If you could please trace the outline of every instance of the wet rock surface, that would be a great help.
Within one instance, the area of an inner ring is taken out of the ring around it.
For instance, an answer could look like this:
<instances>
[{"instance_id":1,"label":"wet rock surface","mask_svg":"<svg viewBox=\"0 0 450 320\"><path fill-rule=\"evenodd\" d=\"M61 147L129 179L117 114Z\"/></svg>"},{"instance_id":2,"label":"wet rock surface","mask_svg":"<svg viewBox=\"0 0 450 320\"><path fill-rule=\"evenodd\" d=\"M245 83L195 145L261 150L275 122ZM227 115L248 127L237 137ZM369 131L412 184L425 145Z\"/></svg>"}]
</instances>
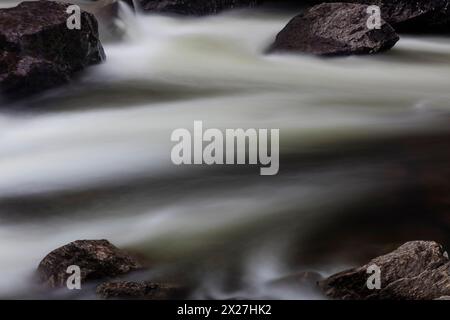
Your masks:
<instances>
[{"instance_id":1,"label":"wet rock surface","mask_svg":"<svg viewBox=\"0 0 450 320\"><path fill-rule=\"evenodd\" d=\"M320 273L308 271L303 272L299 272L295 274L286 276L276 280L270 281L268 285L275 288L291 287L303 289L307 288L310 289L317 289L317 283L324 279Z\"/></svg>"},{"instance_id":2,"label":"wet rock surface","mask_svg":"<svg viewBox=\"0 0 450 320\"><path fill-rule=\"evenodd\" d=\"M396 300L415 300L436 299L450 294L450 264L448 256L441 245L434 242L422 241L407 242L391 253L378 257L361 267L348 270L336 274L318 283L328 297L336 299L373 299ZM372 273L368 271L371 266L379 266L380 274L380 289L369 289L367 285L368 279Z\"/></svg>"},{"instance_id":3,"label":"wet rock surface","mask_svg":"<svg viewBox=\"0 0 450 320\"><path fill-rule=\"evenodd\" d=\"M450 32L450 0L423 0L419 1L403 0L359 0L351 2L364 3L372 5L377 5L380 7L382 16L385 20L393 26L396 31L401 32L426 33L432 32L435 33L443 33Z\"/></svg>"},{"instance_id":4,"label":"wet rock surface","mask_svg":"<svg viewBox=\"0 0 450 320\"><path fill-rule=\"evenodd\" d=\"M67 22L70 15L66 11L70 4L51 1L38 1L34 2L24 2L13 8L0 9L0 92L9 97L20 97L40 92L67 82L78 72L89 66L102 62L105 58L105 54L99 39L97 21L92 14L82 11L80 20L81 29L68 29Z\"/></svg>"},{"instance_id":5,"label":"wet rock surface","mask_svg":"<svg viewBox=\"0 0 450 320\"><path fill-rule=\"evenodd\" d=\"M116 282L107 282L98 286L96 291L98 298L109 299L133 299L156 300L179 299L183 297L183 289L173 286L159 284L147 281L141 282L121 281Z\"/></svg>"},{"instance_id":6,"label":"wet rock surface","mask_svg":"<svg viewBox=\"0 0 450 320\"><path fill-rule=\"evenodd\" d=\"M140 263L131 256L116 247L106 240L79 240L63 246L49 253L40 263L37 270L41 282L48 287L53 288L62 287L66 285L67 279L71 275L67 273L67 268L74 265L80 267L81 273L81 283L94 280L111 278L126 274L141 268Z\"/></svg>"},{"instance_id":7,"label":"wet rock surface","mask_svg":"<svg viewBox=\"0 0 450 320\"><path fill-rule=\"evenodd\" d=\"M398 35L390 25L383 21L380 29L369 29L367 26L368 15L366 5L343 3L334 3L315 6L292 19L288 24L277 36L275 42L268 51L271 52L294 52L330 56L361 54L373 54L391 49L399 39Z\"/></svg>"}]
</instances>

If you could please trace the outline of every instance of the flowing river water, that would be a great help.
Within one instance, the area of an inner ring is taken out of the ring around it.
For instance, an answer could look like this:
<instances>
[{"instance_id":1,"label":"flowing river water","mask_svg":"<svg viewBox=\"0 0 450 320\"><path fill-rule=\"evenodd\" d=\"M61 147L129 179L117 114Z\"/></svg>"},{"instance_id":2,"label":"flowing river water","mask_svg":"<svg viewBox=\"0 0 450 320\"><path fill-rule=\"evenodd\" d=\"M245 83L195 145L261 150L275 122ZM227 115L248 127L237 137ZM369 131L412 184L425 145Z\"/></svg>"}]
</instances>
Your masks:
<instances>
[{"instance_id":1,"label":"flowing river water","mask_svg":"<svg viewBox=\"0 0 450 320\"><path fill-rule=\"evenodd\" d=\"M53 249L77 239L106 239L147 259L152 267L145 278L191 282L192 298L272 298L307 299L320 297L312 290L291 285L272 285L273 281L303 271L316 271L325 275L368 259L395 244L424 237L448 242L448 232L439 215L424 205L419 190L430 188L419 174L448 169L445 152L448 147L450 84L450 38L404 36L393 50L383 55L329 59L300 55L264 55L264 51L293 14L267 11L238 11L202 18L182 18L137 14L122 10L119 24L125 34L121 41L105 41L106 63L91 68L72 84L16 104L2 103L0 113L0 297L41 297L34 290L33 273L41 259ZM280 128L280 173L276 176L259 176L259 168L244 166L174 166L170 159L172 130L179 128L192 129L194 120L202 120L206 128ZM2 1L3 8L19 1Z\"/></svg>"}]
</instances>

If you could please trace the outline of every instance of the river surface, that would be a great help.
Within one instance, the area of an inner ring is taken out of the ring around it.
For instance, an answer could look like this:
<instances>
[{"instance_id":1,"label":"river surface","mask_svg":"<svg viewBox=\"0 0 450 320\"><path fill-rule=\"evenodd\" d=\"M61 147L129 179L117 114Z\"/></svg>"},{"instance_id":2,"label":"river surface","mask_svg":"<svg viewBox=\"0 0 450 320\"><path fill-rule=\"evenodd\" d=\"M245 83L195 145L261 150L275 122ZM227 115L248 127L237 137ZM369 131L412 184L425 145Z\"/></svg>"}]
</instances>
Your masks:
<instances>
[{"instance_id":1,"label":"river surface","mask_svg":"<svg viewBox=\"0 0 450 320\"><path fill-rule=\"evenodd\" d=\"M264 50L294 14L265 11L237 11L204 18L182 18L137 14L123 9L118 25L124 34L121 41L105 41L106 63L91 68L72 84L16 104L2 104L0 110L0 297L43 297L34 291L33 273L41 259L53 249L77 239L107 239L148 259L153 267L146 278L189 282L193 288L192 298L232 298L313 299L321 296L307 288L273 285L273 281L303 271L314 271L326 275L361 262L395 244L422 236L448 242L448 233L433 219L421 216L410 187L417 181L414 168L433 167L434 162L442 163L441 151L448 146L450 99L450 38L404 36L394 49L384 55L327 59L301 55L264 55ZM174 166L170 160L172 131L178 128L193 129L194 120L200 120L208 128L280 128L280 173L276 176L259 176L259 166ZM2 1L1 8L19 1Z\"/></svg>"}]
</instances>

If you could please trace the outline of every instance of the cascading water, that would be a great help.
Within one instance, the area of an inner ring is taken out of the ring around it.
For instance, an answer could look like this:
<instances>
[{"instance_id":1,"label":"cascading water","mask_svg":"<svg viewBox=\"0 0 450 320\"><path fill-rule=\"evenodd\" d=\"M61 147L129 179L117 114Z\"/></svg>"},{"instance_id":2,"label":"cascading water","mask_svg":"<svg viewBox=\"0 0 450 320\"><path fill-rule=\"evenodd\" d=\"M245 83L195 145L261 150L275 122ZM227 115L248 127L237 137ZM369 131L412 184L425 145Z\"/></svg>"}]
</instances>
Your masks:
<instances>
[{"instance_id":1,"label":"cascading water","mask_svg":"<svg viewBox=\"0 0 450 320\"><path fill-rule=\"evenodd\" d=\"M403 157L380 146L380 142L395 145L405 137L445 136L448 130L450 57L450 42L447 38L404 37L391 52L377 56L327 59L298 55L263 55L264 51L292 15L262 11L243 15L240 11L202 18L179 18L154 15L133 15L123 10L121 25L125 32L123 40L105 44L107 63L91 68L78 82L15 105L2 105L0 114L0 297L23 296L32 286L30 278L40 260L50 251L73 240L106 238L118 246L128 248L148 258L154 266L154 276L187 279L194 284L193 298L316 298L315 294L305 290L272 288L269 282L302 270L314 270L326 273L353 262L346 256L335 257L312 240L320 238L326 243L339 243L338 234L324 230L331 220L345 215L354 204L376 199L386 191L401 190L407 179L395 175L385 176ZM257 168L239 167L174 166L170 160L171 132L178 128L192 128L194 120L202 120L205 126L213 128L280 128L281 159L279 176L261 177ZM11 6L19 1L7 1L0 6ZM378 232L370 228L364 233Z\"/></svg>"}]
</instances>

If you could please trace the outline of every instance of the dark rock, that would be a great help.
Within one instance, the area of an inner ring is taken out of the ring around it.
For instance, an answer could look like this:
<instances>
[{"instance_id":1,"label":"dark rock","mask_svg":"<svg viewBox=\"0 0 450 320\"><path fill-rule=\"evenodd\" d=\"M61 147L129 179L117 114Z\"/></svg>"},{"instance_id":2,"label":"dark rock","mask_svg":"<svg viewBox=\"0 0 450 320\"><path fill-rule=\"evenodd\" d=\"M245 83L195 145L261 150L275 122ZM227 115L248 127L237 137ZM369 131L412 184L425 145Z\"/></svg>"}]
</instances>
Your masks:
<instances>
[{"instance_id":1,"label":"dark rock","mask_svg":"<svg viewBox=\"0 0 450 320\"><path fill-rule=\"evenodd\" d=\"M229 9L255 6L261 3L261 0L140 0L140 3L143 10L153 12L159 12L198 16L211 14L215 14L221 11Z\"/></svg>"},{"instance_id":2,"label":"dark rock","mask_svg":"<svg viewBox=\"0 0 450 320\"><path fill-rule=\"evenodd\" d=\"M97 288L97 294L100 298L107 299L137 299L156 300L179 299L182 297L182 291L178 287L156 284L148 281L142 282L137 282L121 281L119 282L109 282L101 284Z\"/></svg>"},{"instance_id":3,"label":"dark rock","mask_svg":"<svg viewBox=\"0 0 450 320\"><path fill-rule=\"evenodd\" d=\"M382 18L392 25L396 31L401 32L426 33L446 33L450 31L450 0L423 0L419 1L403 0L359 0L354 2L364 3L373 5L377 5L381 8Z\"/></svg>"},{"instance_id":4,"label":"dark rock","mask_svg":"<svg viewBox=\"0 0 450 320\"><path fill-rule=\"evenodd\" d=\"M134 1L136 0L120 0L125 3L130 7L134 9L135 8L135 4Z\"/></svg>"},{"instance_id":5,"label":"dark rock","mask_svg":"<svg viewBox=\"0 0 450 320\"><path fill-rule=\"evenodd\" d=\"M322 275L316 272L300 272L295 274L286 276L269 282L268 285L273 288L287 288L285 287L300 289L317 289L317 283L323 279Z\"/></svg>"},{"instance_id":6,"label":"dark rock","mask_svg":"<svg viewBox=\"0 0 450 320\"><path fill-rule=\"evenodd\" d=\"M412 33L446 33L450 32L450 0L422 0L418 1L406 0L342 0L339 2L356 3L379 6L381 10L382 18L391 25L397 32ZM317 0L308 2L316 4L337 2L332 0ZM277 2L286 3L290 3L294 1L284 0Z\"/></svg>"},{"instance_id":7,"label":"dark rock","mask_svg":"<svg viewBox=\"0 0 450 320\"><path fill-rule=\"evenodd\" d=\"M40 263L38 267L38 273L42 282L49 287L53 288L65 286L67 279L70 275L66 273L68 267L72 265L80 266L81 272L81 279L82 283L86 281L115 277L140 269L141 265L132 257L119 249L106 240L79 240L61 247L53 251L44 258Z\"/></svg>"},{"instance_id":8,"label":"dark rock","mask_svg":"<svg viewBox=\"0 0 450 320\"><path fill-rule=\"evenodd\" d=\"M431 300L450 295L450 263L447 263L435 269L425 271L415 277L409 278L402 278L390 284L380 291L376 298L378 299L415 300Z\"/></svg>"},{"instance_id":9,"label":"dark rock","mask_svg":"<svg viewBox=\"0 0 450 320\"><path fill-rule=\"evenodd\" d=\"M364 266L344 271L334 275L320 282L320 286L327 296L336 299L418 299L433 299L450 294L449 260L448 256L440 245L434 242L415 241L406 243L391 253L374 259ZM370 290L367 286L367 280L371 274L367 272L368 268L374 265L380 267L381 288Z\"/></svg>"},{"instance_id":10,"label":"dark rock","mask_svg":"<svg viewBox=\"0 0 450 320\"><path fill-rule=\"evenodd\" d=\"M13 53L4 52L0 57L0 85L2 90L7 93L13 93L17 96L24 96L39 92L39 91L52 88L69 81L69 77L62 66L41 58L36 58L28 56L20 57Z\"/></svg>"},{"instance_id":11,"label":"dark rock","mask_svg":"<svg viewBox=\"0 0 450 320\"><path fill-rule=\"evenodd\" d=\"M67 20L70 15L65 11L70 4L51 1L37 1L35 2L24 2L15 7L0 10L0 92L8 96L21 96L35 93L64 83L70 80L75 73L91 65L99 63L105 59L104 51L98 37L98 27L97 22L93 15L83 11L81 15L81 30L70 30L67 26Z\"/></svg>"},{"instance_id":12,"label":"dark rock","mask_svg":"<svg viewBox=\"0 0 450 320\"><path fill-rule=\"evenodd\" d=\"M385 51L391 49L399 39L393 28L383 20L381 29L369 29L367 26L367 21L369 17L366 5L343 3L332 3L315 6L292 19L289 23L277 36L275 42L269 50L269 52L300 52L319 55L337 55L370 54Z\"/></svg>"}]
</instances>

